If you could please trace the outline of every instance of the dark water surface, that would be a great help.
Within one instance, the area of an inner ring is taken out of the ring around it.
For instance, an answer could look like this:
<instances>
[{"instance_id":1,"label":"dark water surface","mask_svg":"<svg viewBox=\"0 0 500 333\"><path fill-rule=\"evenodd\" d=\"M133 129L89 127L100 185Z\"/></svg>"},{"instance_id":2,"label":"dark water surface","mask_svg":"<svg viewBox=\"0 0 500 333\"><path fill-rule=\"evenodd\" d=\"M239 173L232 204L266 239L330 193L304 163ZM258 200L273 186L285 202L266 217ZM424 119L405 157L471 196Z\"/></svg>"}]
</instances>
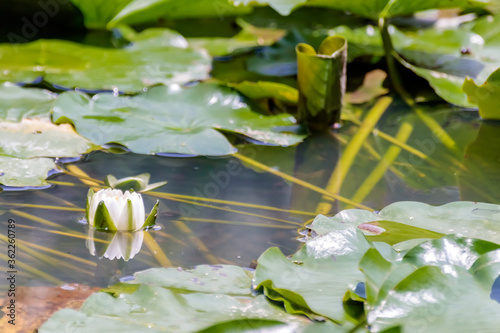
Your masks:
<instances>
[{"instance_id":1,"label":"dark water surface","mask_svg":"<svg viewBox=\"0 0 500 333\"><path fill-rule=\"evenodd\" d=\"M167 185L155 190L174 195L170 198L161 198L157 222L162 230L152 230L134 240L128 236L115 241L115 249L134 248L138 253L127 261L103 257L107 244L94 240L96 255L89 253L88 226L79 222L83 218L87 192L90 185L72 173L60 174L50 179L58 183L47 190L5 191L0 194L2 214L2 228L7 228L6 220L13 218L16 222L18 285L50 285L73 282L103 287L148 267L175 266L191 267L198 264L215 264L228 263L247 267L269 247L278 246L286 253L293 253L299 246L297 230L314 216L322 197L321 193L265 171L236 157L176 157L118 154L101 151L90 154L74 165L92 178L102 181L109 173L120 179L146 172L151 174L151 182L168 181ZM498 169L500 165L498 124L481 123L476 113L445 109L421 114L393 111L379 122L378 128L382 133L371 134L349 162L348 156L353 152L352 143L360 127L352 123L330 133L310 137L298 146L288 148L250 145L239 148L239 153L281 172L324 189L338 163L344 163L345 178L338 194L377 210L395 201L414 200L437 205L458 200L482 201L496 203L500 201ZM331 214L353 206L336 200L329 205ZM151 209L157 197L145 193L144 197L147 212ZM403 138L409 135L405 145L389 143L388 136ZM109 241L109 235L95 237ZM127 237L135 244L127 246ZM246 207L247 204L269 207Z\"/></svg>"}]
</instances>

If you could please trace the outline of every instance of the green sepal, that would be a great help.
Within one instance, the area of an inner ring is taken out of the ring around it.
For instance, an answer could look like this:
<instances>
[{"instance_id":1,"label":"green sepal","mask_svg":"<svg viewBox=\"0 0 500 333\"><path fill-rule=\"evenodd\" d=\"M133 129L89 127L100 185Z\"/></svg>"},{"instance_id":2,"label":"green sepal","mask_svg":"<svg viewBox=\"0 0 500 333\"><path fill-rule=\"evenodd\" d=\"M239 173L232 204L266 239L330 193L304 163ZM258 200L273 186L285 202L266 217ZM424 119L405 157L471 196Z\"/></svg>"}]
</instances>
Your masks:
<instances>
[{"instance_id":1,"label":"green sepal","mask_svg":"<svg viewBox=\"0 0 500 333\"><path fill-rule=\"evenodd\" d=\"M133 218L133 210L132 201L129 199L127 199L127 205L128 223L128 229L126 230L133 231L135 230L135 228L133 228L134 223Z\"/></svg>"},{"instance_id":2,"label":"green sepal","mask_svg":"<svg viewBox=\"0 0 500 333\"><path fill-rule=\"evenodd\" d=\"M87 195L86 209L86 213L85 217L87 221L91 221L89 219L89 215L90 203L94 195L94 192L92 188L90 188Z\"/></svg>"},{"instance_id":3,"label":"green sepal","mask_svg":"<svg viewBox=\"0 0 500 333\"><path fill-rule=\"evenodd\" d=\"M159 203L159 200L157 200L156 204L155 204L145 221L144 226L143 224L143 229L147 229L155 225Z\"/></svg>"},{"instance_id":4,"label":"green sepal","mask_svg":"<svg viewBox=\"0 0 500 333\"><path fill-rule=\"evenodd\" d=\"M104 202L105 201L100 201L97 207L94 219L94 224L93 226L99 230L117 231L117 229L114 223Z\"/></svg>"}]
</instances>

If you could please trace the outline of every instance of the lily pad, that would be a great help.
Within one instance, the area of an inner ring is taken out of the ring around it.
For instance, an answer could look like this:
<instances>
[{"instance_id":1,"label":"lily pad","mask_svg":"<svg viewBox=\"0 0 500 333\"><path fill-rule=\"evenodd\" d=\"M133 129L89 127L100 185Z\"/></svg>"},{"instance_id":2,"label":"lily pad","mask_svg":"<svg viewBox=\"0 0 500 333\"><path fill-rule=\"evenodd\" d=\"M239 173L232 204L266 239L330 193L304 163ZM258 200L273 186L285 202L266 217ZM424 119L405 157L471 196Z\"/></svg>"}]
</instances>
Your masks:
<instances>
[{"instance_id":1,"label":"lily pad","mask_svg":"<svg viewBox=\"0 0 500 333\"><path fill-rule=\"evenodd\" d=\"M5 83L0 86L0 121L18 122L25 118L32 118L49 119L50 111L52 105L56 98L55 94L51 93L46 90L34 88L23 88L9 83Z\"/></svg>"},{"instance_id":2,"label":"lily pad","mask_svg":"<svg viewBox=\"0 0 500 333\"><path fill-rule=\"evenodd\" d=\"M175 47L165 47L161 45L134 45L121 49L110 49L84 45L62 40L38 40L33 42L17 45L15 49L9 44L0 44L0 58L3 70L0 74L0 81L5 81L29 83L41 77L53 84L69 88L117 90L128 92L139 92L148 86L160 83L164 84L181 83L208 78L211 60L206 52L187 48Z\"/></svg>"},{"instance_id":3,"label":"lily pad","mask_svg":"<svg viewBox=\"0 0 500 333\"><path fill-rule=\"evenodd\" d=\"M453 330L460 330L466 332L494 332L500 323L500 320L496 314L500 309L500 304L490 298L490 293L492 281L486 282L477 278L469 272L466 268L452 265L445 265L441 266L424 266L408 274L390 274L387 278L384 289L379 292L378 299L374 301L366 318L374 333L395 325L400 325L404 328L404 332L419 332L423 329L427 332L441 332ZM461 256L456 251L452 256ZM373 267L377 264L373 262Z\"/></svg>"},{"instance_id":4,"label":"lily pad","mask_svg":"<svg viewBox=\"0 0 500 333\"><path fill-rule=\"evenodd\" d=\"M255 285L264 289L264 293L273 300L284 302L285 308L290 313L316 314L327 317L338 322L345 321L342 300L348 286L355 285L363 280L362 275L357 268L359 261L366 251L374 246L360 231L346 225L336 224L333 231L310 240L295 254L290 258L285 257L278 248L270 248L259 258L254 281ZM395 252L387 247L383 249L389 257L395 256Z\"/></svg>"},{"instance_id":5,"label":"lily pad","mask_svg":"<svg viewBox=\"0 0 500 333\"><path fill-rule=\"evenodd\" d=\"M478 105L481 118L488 120L500 120L500 100L499 96L500 90L500 70L495 70L482 86L477 86L473 79L469 78L466 79L463 85L463 89L467 95L469 102Z\"/></svg>"},{"instance_id":6,"label":"lily pad","mask_svg":"<svg viewBox=\"0 0 500 333\"><path fill-rule=\"evenodd\" d=\"M280 132L280 127L295 125L293 117L289 115L265 116L252 111L239 94L226 87L208 84L203 84L188 88L157 86L143 94L132 97L118 97L108 93L97 94L92 98L80 93L73 92L63 93L58 99L53 110L53 120L57 123L72 122L79 133L99 146L110 142L122 144L135 153L149 154L162 152L204 155L224 155L233 153L234 149L226 138L219 130L238 133L259 141L283 146L292 145L301 141L304 136Z\"/></svg>"},{"instance_id":7,"label":"lily pad","mask_svg":"<svg viewBox=\"0 0 500 333\"><path fill-rule=\"evenodd\" d=\"M418 202L396 202L382 209L378 214L363 210L355 209L343 211L331 218L318 216L310 228L322 235L336 228L339 223L352 226L357 226L364 223L380 221L391 221L443 234L458 234L471 238L475 238L500 244L500 205L462 201L458 201L439 206L433 206ZM417 232L415 238L421 237Z\"/></svg>"},{"instance_id":8,"label":"lily pad","mask_svg":"<svg viewBox=\"0 0 500 333\"><path fill-rule=\"evenodd\" d=\"M238 25L243 29L239 33L232 37L228 38L218 37L192 38L188 38L189 45L195 49L201 48L206 50L213 56L225 56L231 54L236 54L246 52L256 47L262 46L271 45L282 38L286 34L286 30L277 29L261 28L253 26L252 25L241 20L237 20Z\"/></svg>"},{"instance_id":9,"label":"lily pad","mask_svg":"<svg viewBox=\"0 0 500 333\"><path fill-rule=\"evenodd\" d=\"M328 7L346 11L370 18L376 19L382 15L386 17L404 15L408 15L416 12L430 9L447 8L464 8L472 5L483 6L489 3L478 0L477 1L461 0L437 0L423 1L401 0L392 1L388 0L376 0L372 1L356 0L347 1L341 0L232 0L232 3L246 5L257 3L263 5L267 4L283 15L288 15L293 10L303 5Z\"/></svg>"},{"instance_id":10,"label":"lily pad","mask_svg":"<svg viewBox=\"0 0 500 333\"><path fill-rule=\"evenodd\" d=\"M90 142L77 134L69 124L55 125L48 121L44 121L27 119L23 119L20 123L0 122L0 155L22 158L43 157L76 157L89 151L92 146Z\"/></svg>"},{"instance_id":11,"label":"lily pad","mask_svg":"<svg viewBox=\"0 0 500 333\"><path fill-rule=\"evenodd\" d=\"M223 322L233 322L238 328L240 320L247 320L256 328L269 326L269 320L286 327L285 323L289 322L296 325L305 320L287 314L269 303L262 295L254 298L248 297L233 297L221 294L190 293L183 294L154 285L141 285L133 294L121 294L120 298L115 298L105 293L98 293L89 297L78 311L68 309L59 311L52 317L39 329L40 333L57 331L61 327L71 327L73 332L112 331L139 332L146 329L150 332L195 332Z\"/></svg>"},{"instance_id":12,"label":"lily pad","mask_svg":"<svg viewBox=\"0 0 500 333\"><path fill-rule=\"evenodd\" d=\"M254 82L246 81L241 82L233 84L228 84L229 86L234 88L240 92L244 95L252 99L259 100L271 98L275 101L279 101L288 105L296 106L298 103L299 94L297 89L284 84L274 82L262 81Z\"/></svg>"},{"instance_id":13,"label":"lily pad","mask_svg":"<svg viewBox=\"0 0 500 333\"><path fill-rule=\"evenodd\" d=\"M21 187L24 186L40 186L47 185L46 179L48 174L51 170L57 168L53 160L49 158L42 158L24 159L5 156L0 156L0 183L7 186Z\"/></svg>"},{"instance_id":14,"label":"lily pad","mask_svg":"<svg viewBox=\"0 0 500 333\"><path fill-rule=\"evenodd\" d=\"M134 280L126 282L132 284L152 284L164 287L178 290L202 292L209 293L222 293L232 295L251 295L251 281L254 273L237 266L225 265L200 265L191 270L184 270L181 268L153 268L134 274Z\"/></svg>"},{"instance_id":15,"label":"lily pad","mask_svg":"<svg viewBox=\"0 0 500 333\"><path fill-rule=\"evenodd\" d=\"M175 0L133 0L124 8L109 22L108 27L113 27L119 24L137 24L155 21L160 18L179 19L183 18L204 17L218 17L222 18L226 16L233 16L250 12L252 8L246 7L236 7L225 1L201 0L190 0L189 4L181 5Z\"/></svg>"},{"instance_id":16,"label":"lily pad","mask_svg":"<svg viewBox=\"0 0 500 333\"><path fill-rule=\"evenodd\" d=\"M62 327L71 328L72 332L113 331L137 332L146 329L151 332L197 332L202 330L206 332L233 331L244 328L256 330L267 328L279 328L288 332L301 332L310 322L305 318L288 314L267 300L264 295L250 296L250 281L252 273L235 266L212 266L204 265L189 271L174 268L164 269L151 269L137 274L134 282L118 284L107 290L115 296L102 292L90 296L78 311L67 309L61 310L53 316L39 329L40 333L57 331ZM231 296L224 293L233 293L239 296Z\"/></svg>"}]
</instances>

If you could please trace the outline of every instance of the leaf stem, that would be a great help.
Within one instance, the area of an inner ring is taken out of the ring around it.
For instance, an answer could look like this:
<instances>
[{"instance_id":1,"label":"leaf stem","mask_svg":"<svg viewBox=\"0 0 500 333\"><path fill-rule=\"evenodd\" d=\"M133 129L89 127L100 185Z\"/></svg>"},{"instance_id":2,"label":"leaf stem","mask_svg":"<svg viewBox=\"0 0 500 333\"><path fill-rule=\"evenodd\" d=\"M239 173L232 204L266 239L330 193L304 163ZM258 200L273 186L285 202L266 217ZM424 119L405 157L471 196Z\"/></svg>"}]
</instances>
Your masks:
<instances>
[{"instance_id":1,"label":"leaf stem","mask_svg":"<svg viewBox=\"0 0 500 333\"><path fill-rule=\"evenodd\" d=\"M404 101L409 107L413 107L415 103L413 99L409 93L405 90L398 72L396 65L395 58L393 54L395 52L389 32L388 28L389 26L388 19L380 16L379 21L379 27L380 31L385 54L386 61L389 73L390 78L393 86L396 91Z\"/></svg>"}]
</instances>

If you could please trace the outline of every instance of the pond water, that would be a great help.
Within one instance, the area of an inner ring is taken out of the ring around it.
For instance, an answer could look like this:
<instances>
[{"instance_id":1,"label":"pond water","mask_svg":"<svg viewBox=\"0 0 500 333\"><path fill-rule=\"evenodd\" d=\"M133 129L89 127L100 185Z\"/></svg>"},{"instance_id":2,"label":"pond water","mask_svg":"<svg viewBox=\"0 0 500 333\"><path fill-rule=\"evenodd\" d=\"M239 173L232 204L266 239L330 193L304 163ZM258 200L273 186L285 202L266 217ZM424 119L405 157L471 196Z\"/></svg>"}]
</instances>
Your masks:
<instances>
[{"instance_id":1,"label":"pond water","mask_svg":"<svg viewBox=\"0 0 500 333\"><path fill-rule=\"evenodd\" d=\"M359 142L360 127L353 123L327 133L310 137L297 146L288 148L253 145L241 146L237 155L217 158L115 154L105 151L91 153L75 163L67 164L67 171L51 176L52 187L42 190L11 191L8 187L0 194L2 210L2 227L7 229L7 219L16 220L18 285L29 286L79 283L102 288L130 276L133 272L151 267L172 266L191 267L195 265L228 263L249 267L268 247L277 246L285 253L294 253L300 245L298 230L319 212L333 214L345 208L366 207L378 210L395 201L414 200L437 205L458 200L467 200L499 203L498 178L495 173L499 166L498 138L492 139L499 128L498 124L481 122L475 112L445 109L412 113L403 109L393 110L380 120L375 131ZM118 178L133 176L146 172L151 174L151 182L168 181L167 185L144 194L147 212L159 198L160 205L157 223L161 228L137 235L113 239L106 233L97 233L90 242L88 227L82 222L88 188L100 186L107 175L112 174ZM325 188L332 176L339 187L339 200L329 201L316 188ZM114 255L109 251L103 256L110 242L129 256L129 260L106 258Z\"/></svg>"}]
</instances>

